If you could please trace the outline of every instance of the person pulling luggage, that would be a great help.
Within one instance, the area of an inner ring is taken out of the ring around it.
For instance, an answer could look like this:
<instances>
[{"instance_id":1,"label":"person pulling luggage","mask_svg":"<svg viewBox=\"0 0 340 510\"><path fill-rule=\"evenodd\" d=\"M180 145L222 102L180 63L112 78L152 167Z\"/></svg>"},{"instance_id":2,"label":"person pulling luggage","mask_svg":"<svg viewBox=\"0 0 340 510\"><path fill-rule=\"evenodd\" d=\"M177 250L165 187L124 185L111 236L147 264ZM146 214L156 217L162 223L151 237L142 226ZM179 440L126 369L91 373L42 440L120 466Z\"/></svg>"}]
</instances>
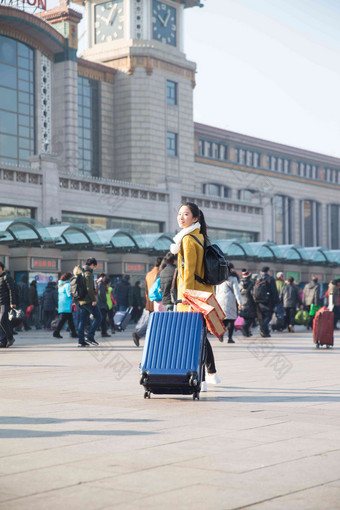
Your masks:
<instances>
[{"instance_id":1,"label":"person pulling luggage","mask_svg":"<svg viewBox=\"0 0 340 510\"><path fill-rule=\"evenodd\" d=\"M170 248L171 253L178 255L177 299L182 300L185 289L205 291L211 293L215 292L213 286L202 283L195 278L197 275L200 279L204 279L204 266L203 262L204 258L204 241L209 242L207 232L207 228L203 212L194 203L188 202L180 206L178 213L177 221L181 230L174 238L174 242ZM208 338L206 341L207 352L206 367L208 372L203 374L203 379L201 391L207 391L207 383L212 384L219 384L221 380L217 373L215 363L213 351ZM177 311L188 311L189 307L182 304L178 304ZM200 241L201 245L191 236L187 234L193 234Z\"/></svg>"},{"instance_id":2,"label":"person pulling luggage","mask_svg":"<svg viewBox=\"0 0 340 510\"><path fill-rule=\"evenodd\" d=\"M285 326L289 331L290 333L294 333L295 318L296 312L296 308L301 305L301 301L298 287L294 283L294 279L292 276L288 278L288 283L282 287L280 295L280 299L283 303L284 310L285 316Z\"/></svg>"}]
</instances>

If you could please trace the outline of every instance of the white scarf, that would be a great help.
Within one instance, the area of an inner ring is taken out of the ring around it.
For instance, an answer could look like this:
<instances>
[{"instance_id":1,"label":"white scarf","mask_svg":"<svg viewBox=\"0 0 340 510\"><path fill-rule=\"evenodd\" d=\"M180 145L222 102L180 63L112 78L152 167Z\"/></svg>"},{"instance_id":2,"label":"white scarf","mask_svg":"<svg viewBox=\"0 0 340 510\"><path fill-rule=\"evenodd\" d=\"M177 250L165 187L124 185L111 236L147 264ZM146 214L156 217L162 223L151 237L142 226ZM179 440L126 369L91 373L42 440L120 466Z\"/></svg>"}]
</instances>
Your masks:
<instances>
[{"instance_id":1,"label":"white scarf","mask_svg":"<svg viewBox=\"0 0 340 510\"><path fill-rule=\"evenodd\" d=\"M172 254L176 254L180 252L181 248L181 243L184 236L192 232L197 229L201 228L200 222L196 222L190 226L181 230L173 239L175 243L171 243L170 250Z\"/></svg>"}]
</instances>

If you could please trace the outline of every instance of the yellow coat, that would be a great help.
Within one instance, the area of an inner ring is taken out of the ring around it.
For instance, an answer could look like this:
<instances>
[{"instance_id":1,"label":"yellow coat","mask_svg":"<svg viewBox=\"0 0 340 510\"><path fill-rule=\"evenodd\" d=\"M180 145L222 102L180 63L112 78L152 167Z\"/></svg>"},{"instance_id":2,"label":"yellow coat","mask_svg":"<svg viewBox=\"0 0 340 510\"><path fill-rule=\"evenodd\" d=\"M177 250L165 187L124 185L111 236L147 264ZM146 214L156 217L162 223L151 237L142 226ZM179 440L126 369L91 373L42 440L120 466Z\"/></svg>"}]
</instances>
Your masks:
<instances>
[{"instance_id":1,"label":"yellow coat","mask_svg":"<svg viewBox=\"0 0 340 510\"><path fill-rule=\"evenodd\" d=\"M214 287L211 285L206 285L195 280L195 274L203 279L204 275L203 257L204 253L203 249L193 237L188 234L182 239L182 249L178 256L178 276L177 285L178 289L177 296L178 300L182 299L184 290L189 289L196 290L200 290L208 292L214 292ZM199 229L195 229L192 233L204 245L204 238ZM177 308L178 311L188 311L189 307L179 304ZM182 267L182 252L184 259L184 267Z\"/></svg>"}]
</instances>

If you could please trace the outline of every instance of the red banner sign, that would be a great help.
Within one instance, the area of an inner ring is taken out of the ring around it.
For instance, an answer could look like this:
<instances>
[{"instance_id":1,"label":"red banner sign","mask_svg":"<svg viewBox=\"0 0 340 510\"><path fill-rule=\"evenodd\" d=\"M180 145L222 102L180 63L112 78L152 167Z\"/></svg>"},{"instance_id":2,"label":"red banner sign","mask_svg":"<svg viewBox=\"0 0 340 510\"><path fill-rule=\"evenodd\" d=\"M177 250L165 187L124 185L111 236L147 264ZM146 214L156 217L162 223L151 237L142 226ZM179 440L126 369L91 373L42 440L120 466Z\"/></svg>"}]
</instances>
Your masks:
<instances>
[{"instance_id":1,"label":"red banner sign","mask_svg":"<svg viewBox=\"0 0 340 510\"><path fill-rule=\"evenodd\" d=\"M31 260L31 269L49 270L58 271L59 268L58 259L50 258L32 257Z\"/></svg>"}]
</instances>

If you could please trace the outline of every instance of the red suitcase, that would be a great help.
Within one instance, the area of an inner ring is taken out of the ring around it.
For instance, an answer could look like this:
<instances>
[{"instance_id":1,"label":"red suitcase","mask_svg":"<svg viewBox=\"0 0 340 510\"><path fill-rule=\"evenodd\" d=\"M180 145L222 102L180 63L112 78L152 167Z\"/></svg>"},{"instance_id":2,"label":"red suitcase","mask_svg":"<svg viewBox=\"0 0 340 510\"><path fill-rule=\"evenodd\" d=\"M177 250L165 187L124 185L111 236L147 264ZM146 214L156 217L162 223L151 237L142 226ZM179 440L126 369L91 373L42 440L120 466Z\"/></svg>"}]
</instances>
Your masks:
<instances>
[{"instance_id":1,"label":"red suitcase","mask_svg":"<svg viewBox=\"0 0 340 510\"><path fill-rule=\"evenodd\" d=\"M323 345L325 345L329 348L334 345L334 313L330 311L324 307L315 313L313 325L313 339L316 346L318 348Z\"/></svg>"}]
</instances>

